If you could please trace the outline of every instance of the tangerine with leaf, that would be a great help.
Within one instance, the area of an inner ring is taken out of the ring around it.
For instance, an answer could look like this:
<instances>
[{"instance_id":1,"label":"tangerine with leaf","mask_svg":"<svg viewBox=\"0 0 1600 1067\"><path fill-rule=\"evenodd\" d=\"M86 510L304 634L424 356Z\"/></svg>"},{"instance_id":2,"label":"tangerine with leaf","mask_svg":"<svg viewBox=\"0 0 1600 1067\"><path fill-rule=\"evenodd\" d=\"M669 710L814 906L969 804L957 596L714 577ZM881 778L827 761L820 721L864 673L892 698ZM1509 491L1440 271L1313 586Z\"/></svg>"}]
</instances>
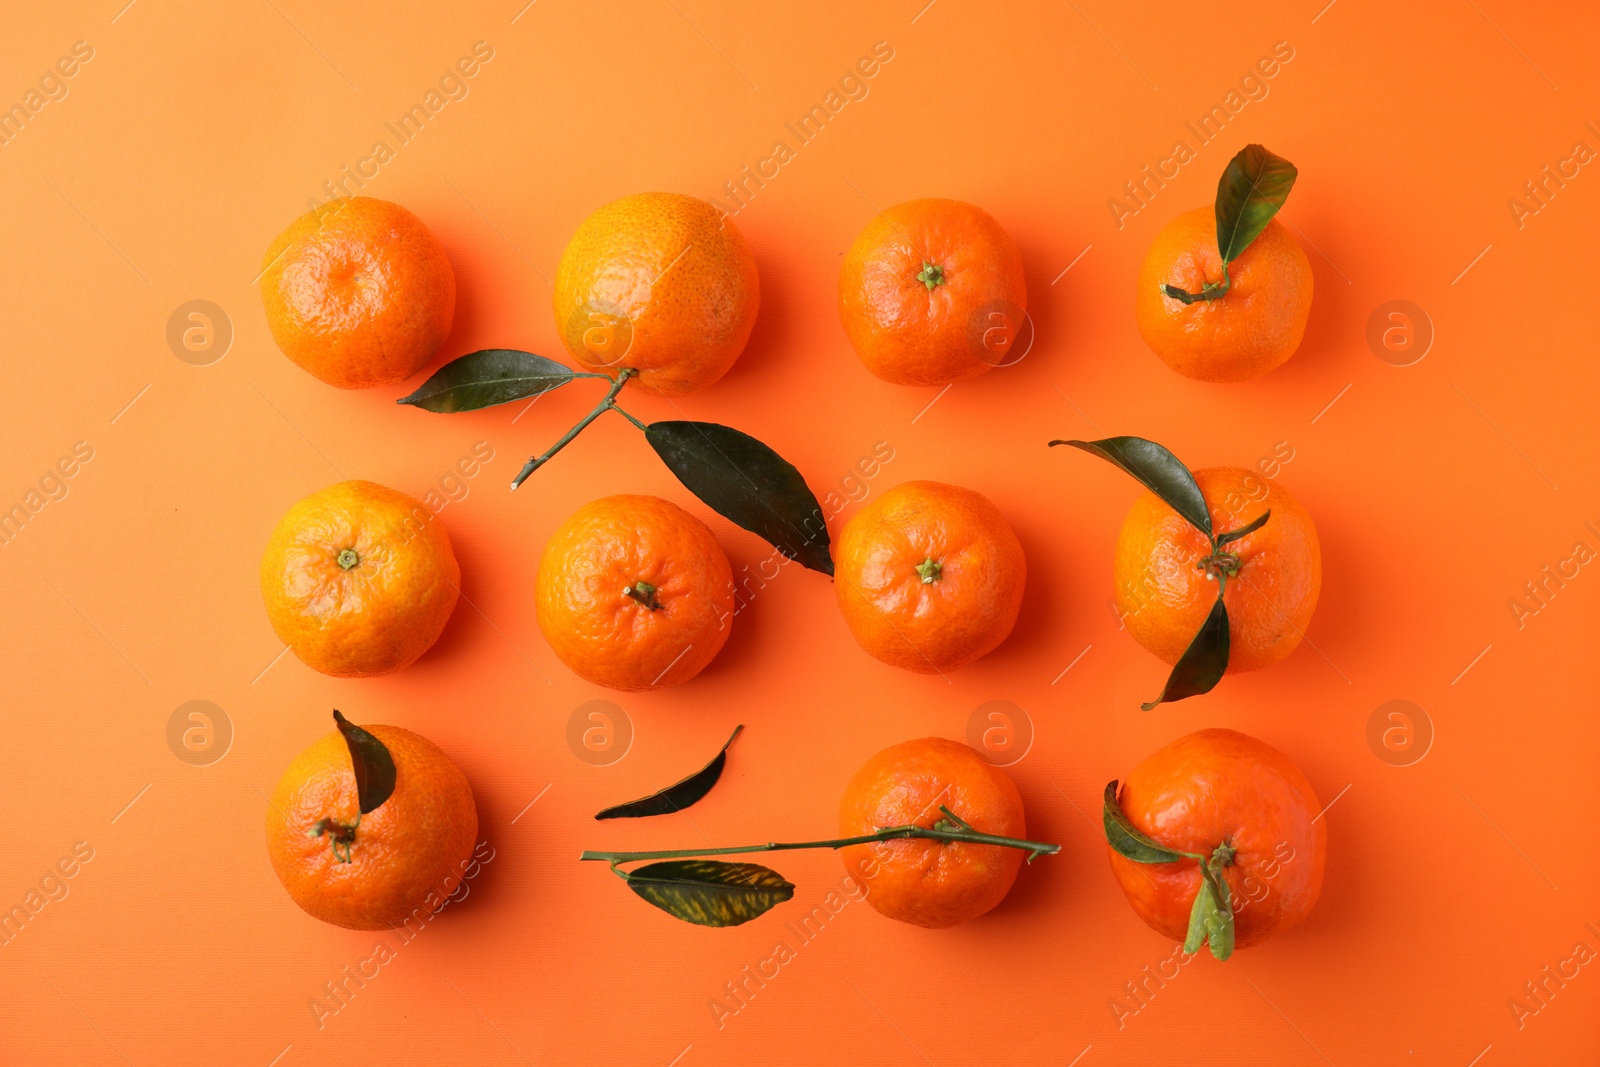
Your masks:
<instances>
[{"instance_id":1,"label":"tangerine with leaf","mask_svg":"<svg viewBox=\"0 0 1600 1067\"><path fill-rule=\"evenodd\" d=\"M870 759L848 783L840 801L838 839L634 852L584 851L580 860L602 861L642 899L681 921L716 927L743 925L792 898L795 886L773 869L757 864L710 858L731 855L826 848L840 851L854 886L865 886L866 900L886 917L929 928L947 927L976 917L995 907L1009 892L1023 861L1059 852L1060 845L1025 840L1022 801L1011 779L964 744L940 738L925 738L890 747ZM595 819L633 818L676 813L705 797L721 777L729 748L741 727L703 769L652 795L602 810Z\"/></svg>"},{"instance_id":2,"label":"tangerine with leaf","mask_svg":"<svg viewBox=\"0 0 1600 1067\"><path fill-rule=\"evenodd\" d=\"M1103 791L1103 820L1112 871L1133 909L1150 927L1195 954L1205 942L1215 957L1225 961L1234 949L1253 946L1307 918L1319 897L1326 865L1327 835L1322 808L1306 776L1285 754L1253 737L1227 729L1206 729L1182 737L1144 759L1120 784L1113 779Z\"/></svg>"},{"instance_id":3,"label":"tangerine with leaf","mask_svg":"<svg viewBox=\"0 0 1600 1067\"><path fill-rule=\"evenodd\" d=\"M1137 281L1135 307L1138 329L1149 347L1173 369L1186 376L1207 382L1234 382L1259 377L1288 360L1300 345L1310 312L1314 286L1310 262L1292 233L1275 219L1298 175L1294 165L1254 143L1243 148L1223 170L1214 204L1179 215L1159 231L1141 267Z\"/></svg>"},{"instance_id":4,"label":"tangerine with leaf","mask_svg":"<svg viewBox=\"0 0 1600 1067\"><path fill-rule=\"evenodd\" d=\"M414 917L427 922L469 869L479 827L473 794L464 773L438 746L411 731L387 725L356 726L335 710L336 729L315 742L291 761L268 802L265 824L268 855L276 875L293 900L312 917L349 929L376 930L399 926Z\"/></svg>"},{"instance_id":5,"label":"tangerine with leaf","mask_svg":"<svg viewBox=\"0 0 1600 1067\"><path fill-rule=\"evenodd\" d=\"M1162 693L1143 708L1209 692L1225 674L1253 670L1278 662L1298 646L1314 611L1322 584L1320 540L1310 515L1285 488L1241 468L1213 468L1192 472L1167 448L1141 437L1125 436L1092 441L1056 440L1108 460L1149 489L1130 509L1117 542L1113 568L1116 603L1125 626L1138 642L1174 666Z\"/></svg>"}]
</instances>

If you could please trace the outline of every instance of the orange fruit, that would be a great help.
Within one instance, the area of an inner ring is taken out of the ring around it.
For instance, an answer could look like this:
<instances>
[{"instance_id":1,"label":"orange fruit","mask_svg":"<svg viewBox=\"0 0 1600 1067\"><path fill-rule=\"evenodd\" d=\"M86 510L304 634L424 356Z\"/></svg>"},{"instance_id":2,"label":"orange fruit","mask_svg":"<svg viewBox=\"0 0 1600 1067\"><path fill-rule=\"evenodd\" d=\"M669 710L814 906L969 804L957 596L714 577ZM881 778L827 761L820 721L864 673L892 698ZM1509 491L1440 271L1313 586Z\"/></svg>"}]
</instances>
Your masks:
<instances>
[{"instance_id":1,"label":"orange fruit","mask_svg":"<svg viewBox=\"0 0 1600 1067\"><path fill-rule=\"evenodd\" d=\"M1027 297L1021 257L1014 242L993 217L973 204L930 197L893 206L870 221L844 256L839 285L839 310L844 329L867 370L890 383L930 386L976 377L1005 362L1026 317Z\"/></svg>"},{"instance_id":2,"label":"orange fruit","mask_svg":"<svg viewBox=\"0 0 1600 1067\"><path fill-rule=\"evenodd\" d=\"M726 642L735 605L731 564L707 525L668 500L642 495L616 495L595 500L576 511L549 539L541 559L536 586L537 621L553 651L574 673L595 684L626 691L655 689L688 681L712 661Z\"/></svg>"},{"instance_id":3,"label":"orange fruit","mask_svg":"<svg viewBox=\"0 0 1600 1067\"><path fill-rule=\"evenodd\" d=\"M1146 758L1120 784L1119 803L1135 828L1167 848L1213 857L1220 845L1232 850L1231 861L1223 868L1234 912L1235 947L1246 948L1302 920L1312 910L1320 893L1326 860L1326 824L1318 817L1322 810L1312 787L1297 766L1279 751L1252 737L1231 730L1208 729L1184 736ZM1187 858L1164 864L1139 864L1125 858L1107 845L1113 873L1136 913L1150 926L1171 940L1183 942L1202 879L1197 862Z\"/></svg>"},{"instance_id":4,"label":"orange fruit","mask_svg":"<svg viewBox=\"0 0 1600 1067\"><path fill-rule=\"evenodd\" d=\"M1226 579L1224 599L1229 625L1230 652L1227 673L1250 671L1276 663L1298 647L1315 608L1322 580L1320 545L1311 515L1280 485L1244 468L1217 467L1192 472L1211 513L1213 528L1218 534L1242 527L1270 508L1271 516L1265 525L1222 549L1237 560L1237 572ZM1114 596L1125 627L1140 644L1170 664L1175 664L1200 630L1217 597L1216 578L1199 566L1211 554L1208 539L1150 491L1130 508L1116 545L1113 566Z\"/></svg>"},{"instance_id":5,"label":"orange fruit","mask_svg":"<svg viewBox=\"0 0 1600 1067\"><path fill-rule=\"evenodd\" d=\"M271 534L260 568L262 594L274 632L304 663L323 673L346 678L387 674L411 664L439 639L459 596L460 571L447 534L428 508L412 497L372 482L356 480L337 484L305 497L287 512Z\"/></svg>"},{"instance_id":6,"label":"orange fruit","mask_svg":"<svg viewBox=\"0 0 1600 1067\"><path fill-rule=\"evenodd\" d=\"M930 481L910 481L890 489L855 515L841 530L836 548L835 590L845 621L860 646L885 663L923 673L937 673L960 667L994 650L1010 633L1018 616L1026 578L1026 563L1020 541L990 500L972 490Z\"/></svg>"},{"instance_id":7,"label":"orange fruit","mask_svg":"<svg viewBox=\"0 0 1600 1067\"><path fill-rule=\"evenodd\" d=\"M414 916L425 923L460 882L475 847L478 822L472 791L463 773L443 751L427 739L399 727L377 725L363 727L387 747L396 767L395 789L388 799L367 814L359 814L357 786L346 741L336 729L299 753L282 776L266 809L267 852L277 876L293 900L312 917L349 929L374 930L401 925ZM331 847L336 841L348 847L348 863Z\"/></svg>"},{"instance_id":8,"label":"orange fruit","mask_svg":"<svg viewBox=\"0 0 1600 1067\"><path fill-rule=\"evenodd\" d=\"M1301 342L1313 298L1313 276L1308 258L1293 235L1275 218L1228 268L1231 287L1221 298L1185 304L1164 294L1159 287L1164 283L1197 294L1206 283L1221 283L1223 275L1213 206L1206 206L1177 216L1158 233L1141 267L1137 284L1135 307L1138 329L1149 347L1174 370L1190 378L1213 382L1243 381L1263 375L1289 359Z\"/></svg>"},{"instance_id":9,"label":"orange fruit","mask_svg":"<svg viewBox=\"0 0 1600 1067\"><path fill-rule=\"evenodd\" d=\"M733 222L706 201L674 193L645 193L625 197L599 209L582 223L563 252L553 289L556 323L568 352L585 369L614 376L627 367L638 371L637 385L646 392L669 397L690 393L721 379L742 353L760 308L760 289L756 265L744 238Z\"/></svg>"},{"instance_id":10,"label":"orange fruit","mask_svg":"<svg viewBox=\"0 0 1600 1067\"><path fill-rule=\"evenodd\" d=\"M292 222L267 248L260 284L267 320L275 341L290 360L325 382L347 390L401 382L426 365L452 330L456 290L454 274L443 247L416 215L396 204L366 196L333 199Z\"/></svg>"},{"instance_id":11,"label":"orange fruit","mask_svg":"<svg viewBox=\"0 0 1600 1067\"><path fill-rule=\"evenodd\" d=\"M900 743L873 756L849 781L840 803L840 837L867 835L883 828L913 824L931 828L947 818L940 810L941 804L981 833L1021 839L1026 837L1023 803L1015 785L1003 771L987 763L968 746L945 738L931 737ZM867 903L889 918L929 928L948 927L986 913L1000 903L1013 884L1026 853L1006 846L912 838L901 838L843 847L840 851L847 871L867 889Z\"/></svg>"}]
</instances>

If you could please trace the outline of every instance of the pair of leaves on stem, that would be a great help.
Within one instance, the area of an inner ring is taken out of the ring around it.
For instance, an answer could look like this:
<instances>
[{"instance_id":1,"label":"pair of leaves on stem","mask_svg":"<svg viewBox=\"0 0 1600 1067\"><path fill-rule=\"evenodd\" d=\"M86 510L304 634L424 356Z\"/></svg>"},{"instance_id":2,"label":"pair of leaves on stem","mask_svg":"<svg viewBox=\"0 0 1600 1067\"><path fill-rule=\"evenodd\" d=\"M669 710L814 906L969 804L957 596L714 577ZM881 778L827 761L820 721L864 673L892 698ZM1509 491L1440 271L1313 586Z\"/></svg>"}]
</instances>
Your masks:
<instances>
[{"instance_id":1,"label":"pair of leaves on stem","mask_svg":"<svg viewBox=\"0 0 1600 1067\"><path fill-rule=\"evenodd\" d=\"M736 429L714 423L672 419L642 426L648 443L677 478L704 503L734 523L768 541L784 555L815 571L833 575L829 536L820 505L797 469L764 443ZM507 349L489 349L470 353L445 365L400 403L439 413L463 412L537 397L581 378L612 380L606 375L574 371L561 364L530 352Z\"/></svg>"},{"instance_id":2,"label":"pair of leaves on stem","mask_svg":"<svg viewBox=\"0 0 1600 1067\"><path fill-rule=\"evenodd\" d=\"M1108 843L1121 855L1134 862L1144 864L1162 864L1193 860L1199 868L1201 880L1192 908L1183 951L1190 956L1198 951L1203 943L1209 945L1214 958L1227 960L1234 949L1234 924L1230 888L1223 871L1231 856L1231 850L1220 848L1212 857L1167 848L1145 835L1133 825L1121 808L1117 798L1118 780L1113 780L1105 787L1103 801L1103 826Z\"/></svg>"},{"instance_id":3,"label":"pair of leaves on stem","mask_svg":"<svg viewBox=\"0 0 1600 1067\"><path fill-rule=\"evenodd\" d=\"M1232 285L1227 269L1260 234L1286 201L1297 177L1297 167L1258 144L1248 144L1231 159L1219 180L1214 206L1218 247L1223 265L1222 283L1207 283L1201 293L1191 293L1168 284L1161 285L1162 293L1186 304L1222 297Z\"/></svg>"},{"instance_id":4,"label":"pair of leaves on stem","mask_svg":"<svg viewBox=\"0 0 1600 1067\"><path fill-rule=\"evenodd\" d=\"M1191 471L1172 452L1155 442L1135 436L1120 436L1093 441L1053 440L1048 445L1070 445L1109 461L1144 485L1210 540L1212 557L1220 557L1227 545L1262 527L1270 517L1270 509L1242 528L1218 534L1214 531L1209 507ZM1147 712L1160 704L1210 692L1225 674L1230 654L1230 629L1224 599L1227 574L1215 574L1219 592L1205 621L1171 672L1160 696L1140 706Z\"/></svg>"},{"instance_id":5,"label":"pair of leaves on stem","mask_svg":"<svg viewBox=\"0 0 1600 1067\"><path fill-rule=\"evenodd\" d=\"M724 927L743 924L791 898L795 887L775 871L757 864L685 858L656 861L626 872L614 864L613 868L639 897L679 919L702 926ZM725 767L727 750L743 729L740 724L714 758L702 769L655 793L633 801L609 807L596 814L596 820L647 817L682 811L707 795L720 778Z\"/></svg>"}]
</instances>

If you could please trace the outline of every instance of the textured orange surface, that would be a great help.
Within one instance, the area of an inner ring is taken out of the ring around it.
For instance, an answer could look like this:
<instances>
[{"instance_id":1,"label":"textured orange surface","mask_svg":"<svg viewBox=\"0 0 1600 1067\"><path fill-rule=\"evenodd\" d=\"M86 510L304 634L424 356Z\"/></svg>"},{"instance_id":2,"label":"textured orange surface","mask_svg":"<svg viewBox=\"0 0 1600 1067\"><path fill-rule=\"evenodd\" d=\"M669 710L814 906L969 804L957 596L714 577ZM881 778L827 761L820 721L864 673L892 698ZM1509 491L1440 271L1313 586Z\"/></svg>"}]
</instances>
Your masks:
<instances>
[{"instance_id":1,"label":"textured orange surface","mask_svg":"<svg viewBox=\"0 0 1600 1067\"><path fill-rule=\"evenodd\" d=\"M1005 362L1023 330L1027 299L1024 265L1014 242L993 217L975 205L939 198L925 198L888 207L873 217L845 253L839 283L841 324L865 367L883 380L900 385L940 386L984 374Z\"/></svg>"},{"instance_id":2,"label":"textured orange surface","mask_svg":"<svg viewBox=\"0 0 1600 1067\"><path fill-rule=\"evenodd\" d=\"M679 193L643 192L604 205L582 222L562 253L554 284L554 312L567 353L585 369L615 375L623 368L637 369L639 388L668 398L699 390L723 377L743 352L760 308L759 270L742 233L714 204Z\"/></svg>"},{"instance_id":3,"label":"textured orange surface","mask_svg":"<svg viewBox=\"0 0 1600 1067\"><path fill-rule=\"evenodd\" d=\"M440 638L459 601L461 574L448 534L423 502L388 487L354 479L321 489L292 505L274 527L261 556L260 581L263 609L277 636L309 667L337 677L362 677L386 674L414 663Z\"/></svg>"},{"instance_id":4,"label":"textured orange surface","mask_svg":"<svg viewBox=\"0 0 1600 1067\"><path fill-rule=\"evenodd\" d=\"M919 479L892 487L862 509L838 532L834 586L841 614L861 647L882 661L910 671L938 674L959 668L991 652L1013 631L1024 597L1028 566L1021 543L994 503L972 489Z\"/></svg>"},{"instance_id":5,"label":"textured orange surface","mask_svg":"<svg viewBox=\"0 0 1600 1067\"><path fill-rule=\"evenodd\" d=\"M1327 834L1320 801L1300 770L1278 750L1236 730L1210 729L1183 736L1146 758L1128 772L1117 797L1131 824L1168 848L1209 856L1223 842L1235 851L1223 872L1234 904L1236 948L1246 949L1307 918L1321 891L1327 855ZM1134 864L1107 847L1111 868L1134 908L1150 925L1178 943L1184 941L1202 875L1194 860L1152 865Z\"/></svg>"},{"instance_id":6,"label":"textured orange surface","mask_svg":"<svg viewBox=\"0 0 1600 1067\"><path fill-rule=\"evenodd\" d=\"M669 500L636 494L617 494L584 504L551 535L540 562L536 596L539 627L556 655L578 675L607 688L633 691L678 685L694 677L711 662L729 639L737 602L727 555L705 523ZM638 583L651 587L647 597Z\"/></svg>"},{"instance_id":7,"label":"textured orange surface","mask_svg":"<svg viewBox=\"0 0 1600 1067\"><path fill-rule=\"evenodd\" d=\"M1595 645L1600 638L1600 320L1592 313L1600 213L1600 16L1589 3L1243 1L1218 14L1114 3L832 2L239 3L69 2L9 6L0 45L0 104L27 112L0 125L6 352L0 442L0 653L6 665L0 857L0 1060L86 1064L617 1063L1149 1064L1191 1062L1226 1040L1228 1056L1284 1065L1584 1065L1600 1044L1600 857L1588 836L1600 795ZM825 581L698 505L624 420L607 415L513 495L511 476L599 400L604 382L578 382L533 404L447 417L394 405L419 380L353 393L322 385L276 351L255 282L270 240L337 183L412 209L444 243L459 285L454 331L431 364L492 344L562 354L549 286L568 238L598 206L640 190L676 190L733 208L761 272L763 305L744 356L715 386L675 400L623 393L637 417L721 421L760 436L804 472L837 530L868 499L912 478L969 486L993 500L1025 546L1030 582L1015 632L992 654L944 679L892 669L859 651ZM974 737L1011 757L1031 836L1064 848L1024 868L1006 901L973 923L933 932L886 920L842 888L840 858L822 850L768 859L798 887L793 902L731 931L676 924L579 851L796 840L831 834L843 785L871 754L912 737ZM1273 668L1227 677L1212 694L1141 713L1167 669L1122 630L1112 606L1112 546L1140 487L1103 461L1045 442L1123 433L1160 439L1192 466L1250 466L1286 486L1316 519L1325 559L1322 598L1300 649ZM1328 808L1324 892L1306 922L1229 960L1185 962L1132 912L1103 859L1100 790L1172 739L1208 726L1243 730L1293 758ZM480 806L481 873L412 941L344 931L307 917L277 884L260 839L267 794L337 708L428 736L462 766ZM532 610L537 559L551 532L584 502L621 491L662 495L705 519L730 555L741 602L724 652L689 685L625 697L578 680L547 649ZM463 598L438 645L409 669L379 679L329 679L283 653L260 606L257 567L272 524L305 494L351 477L387 484L435 507L461 561ZM1311 259L1317 293L1300 352L1270 375L1227 387L1183 379L1147 350L1133 321L1134 278L1159 227L1211 199L1227 158L1252 141L1293 160L1302 174L1282 215ZM1036 336L1024 359L948 389L890 386L864 371L837 322L839 261L877 209L925 195L962 199L990 211L1020 246ZM743 721L719 788L686 814L624 824L590 817L700 767ZM208 330L194 300L227 314Z\"/></svg>"},{"instance_id":8,"label":"textured orange surface","mask_svg":"<svg viewBox=\"0 0 1600 1067\"><path fill-rule=\"evenodd\" d=\"M345 928L379 930L397 927L419 930L431 921L434 905L476 875L470 860L477 844L478 822L470 784L449 755L415 732L376 724L363 724L388 750L395 765L395 791L374 810L361 815L347 741L335 730L313 742L289 764L266 806L266 849L274 869L290 896L313 916ZM309 836L307 831L325 819L352 830L347 862L336 856L327 835Z\"/></svg>"},{"instance_id":9,"label":"textured orange surface","mask_svg":"<svg viewBox=\"0 0 1600 1067\"><path fill-rule=\"evenodd\" d=\"M1022 799L1010 778L960 742L938 737L905 741L872 756L844 787L840 805L839 836L869 835L885 827L916 825L932 828L950 822L941 809L948 808L978 832L1026 840L1026 820ZM840 850L845 866L874 909L889 918L927 928L946 928L975 918L999 905L1013 885L1026 853L1018 849L991 845L903 838L848 846Z\"/></svg>"},{"instance_id":10,"label":"textured orange surface","mask_svg":"<svg viewBox=\"0 0 1600 1067\"><path fill-rule=\"evenodd\" d=\"M1237 559L1237 572L1226 580L1223 597L1228 618L1230 642L1227 670L1233 673L1259 669L1278 662L1300 645L1313 616L1322 583L1321 548L1314 519L1285 487L1253 470L1227 466L1192 471L1209 509L1213 531L1217 536L1245 527L1266 512L1272 513L1263 526L1224 545L1223 552ZM1167 662L1176 664L1205 622L1217 599L1216 577L1198 565L1212 555L1209 539L1150 491L1135 500L1118 535L1113 557L1113 579L1118 616L1133 638Z\"/></svg>"}]
</instances>

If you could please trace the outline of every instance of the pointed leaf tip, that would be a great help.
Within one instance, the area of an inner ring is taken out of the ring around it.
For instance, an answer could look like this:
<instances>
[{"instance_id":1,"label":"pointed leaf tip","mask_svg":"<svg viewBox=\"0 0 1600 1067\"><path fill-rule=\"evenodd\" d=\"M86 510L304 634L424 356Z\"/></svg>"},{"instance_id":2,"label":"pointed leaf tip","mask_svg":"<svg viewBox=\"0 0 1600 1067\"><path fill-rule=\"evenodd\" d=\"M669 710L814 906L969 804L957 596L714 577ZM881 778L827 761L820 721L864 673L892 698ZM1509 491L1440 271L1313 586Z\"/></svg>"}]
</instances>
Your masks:
<instances>
[{"instance_id":1,"label":"pointed leaf tip","mask_svg":"<svg viewBox=\"0 0 1600 1067\"><path fill-rule=\"evenodd\" d=\"M1203 495L1189 469L1169 450L1157 443L1137 436L1119 436L1093 441L1067 440L1050 442L1051 445L1064 444L1086 451L1110 462L1138 480L1176 511L1182 517L1208 537L1212 536L1211 516Z\"/></svg>"},{"instance_id":2,"label":"pointed leaf tip","mask_svg":"<svg viewBox=\"0 0 1600 1067\"><path fill-rule=\"evenodd\" d=\"M411 394L396 402L440 413L452 413L475 410L537 396L565 385L580 375L560 363L530 352L508 349L486 349L467 354L444 365Z\"/></svg>"},{"instance_id":3,"label":"pointed leaf tip","mask_svg":"<svg viewBox=\"0 0 1600 1067\"><path fill-rule=\"evenodd\" d=\"M1156 700L1141 705L1141 710L1150 711L1162 703L1171 702L1206 693L1215 687L1226 671L1230 650L1229 624L1223 599L1220 592L1206 620L1171 672L1162 692Z\"/></svg>"},{"instance_id":4,"label":"pointed leaf tip","mask_svg":"<svg viewBox=\"0 0 1600 1067\"><path fill-rule=\"evenodd\" d=\"M1112 779L1103 790L1103 825L1108 844L1121 855L1135 862L1149 864L1175 862L1189 855L1163 846L1140 831L1132 824L1120 806L1117 795L1119 781Z\"/></svg>"},{"instance_id":5,"label":"pointed leaf tip","mask_svg":"<svg viewBox=\"0 0 1600 1067\"><path fill-rule=\"evenodd\" d=\"M821 507L798 470L764 443L736 429L714 423L687 421L664 421L650 424L645 431L648 442L680 482L711 508L739 526L767 540L783 554L809 568L832 576L835 568L830 553L830 538Z\"/></svg>"},{"instance_id":6,"label":"pointed leaf tip","mask_svg":"<svg viewBox=\"0 0 1600 1067\"><path fill-rule=\"evenodd\" d=\"M606 808L594 816L596 820L645 817L673 813L687 808L706 796L720 778L725 765L727 750L744 728L742 724L737 726L714 758L702 769L655 793L640 799Z\"/></svg>"},{"instance_id":7,"label":"pointed leaf tip","mask_svg":"<svg viewBox=\"0 0 1600 1067\"><path fill-rule=\"evenodd\" d=\"M1215 204L1215 217L1219 252L1225 264L1237 259L1259 235L1286 201L1297 177L1297 168L1290 162L1274 154L1259 144L1248 144L1230 160L1219 180Z\"/></svg>"},{"instance_id":8,"label":"pointed leaf tip","mask_svg":"<svg viewBox=\"0 0 1600 1067\"><path fill-rule=\"evenodd\" d=\"M335 708L333 716L350 753L357 786L359 810L363 816L381 805L392 795L396 785L396 770L391 753L383 743L370 732L352 723Z\"/></svg>"}]
</instances>

